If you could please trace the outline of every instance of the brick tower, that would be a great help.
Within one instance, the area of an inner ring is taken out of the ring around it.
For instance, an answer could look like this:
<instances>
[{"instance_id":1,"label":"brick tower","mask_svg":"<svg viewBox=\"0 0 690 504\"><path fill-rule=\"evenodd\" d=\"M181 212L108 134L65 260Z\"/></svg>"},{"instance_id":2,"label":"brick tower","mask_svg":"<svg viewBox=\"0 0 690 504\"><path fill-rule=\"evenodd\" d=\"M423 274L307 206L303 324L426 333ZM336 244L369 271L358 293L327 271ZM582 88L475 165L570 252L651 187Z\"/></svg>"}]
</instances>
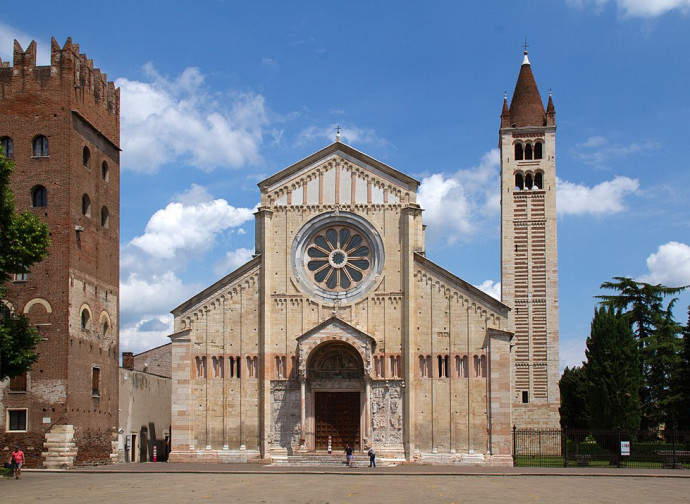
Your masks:
<instances>
[{"instance_id":1,"label":"brick tower","mask_svg":"<svg viewBox=\"0 0 690 504\"><path fill-rule=\"evenodd\" d=\"M113 428L118 426L119 236L119 92L68 37L63 48L52 38L50 66L36 66L36 43L32 41L25 52L15 40L13 66L0 61L0 139L7 155L17 164L11 182L18 212L27 210L41 217L49 226L51 245L47 258L10 282L7 297L3 302L10 311L26 314L44 338L37 348L41 356L29 373L1 384L0 449L20 443L27 453L27 466L58 466L109 459L112 452Z\"/></svg>"},{"instance_id":2,"label":"brick tower","mask_svg":"<svg viewBox=\"0 0 690 504\"><path fill-rule=\"evenodd\" d=\"M512 308L510 319L514 337L512 384L513 403L512 410L513 424L519 427L557 427L559 422L559 335L555 147L555 109L550 95L545 111L526 51L510 105L504 100L499 137L501 156L501 273L502 302Z\"/></svg>"}]
</instances>

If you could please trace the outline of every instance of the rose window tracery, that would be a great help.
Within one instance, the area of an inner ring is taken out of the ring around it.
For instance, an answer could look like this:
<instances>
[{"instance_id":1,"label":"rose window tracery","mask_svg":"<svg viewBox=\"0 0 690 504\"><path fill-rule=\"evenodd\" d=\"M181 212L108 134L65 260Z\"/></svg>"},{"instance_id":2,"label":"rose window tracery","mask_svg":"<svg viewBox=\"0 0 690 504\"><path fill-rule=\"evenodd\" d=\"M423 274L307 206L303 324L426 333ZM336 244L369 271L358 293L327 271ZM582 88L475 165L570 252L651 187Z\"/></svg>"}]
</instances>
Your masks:
<instances>
[{"instance_id":1,"label":"rose window tracery","mask_svg":"<svg viewBox=\"0 0 690 504\"><path fill-rule=\"evenodd\" d=\"M324 288L331 291L344 291L355 287L363 281L370 271L372 262L372 248L364 236L358 231L347 226L331 226L320 231L314 235L307 245L307 269L313 276L314 282Z\"/></svg>"}]
</instances>

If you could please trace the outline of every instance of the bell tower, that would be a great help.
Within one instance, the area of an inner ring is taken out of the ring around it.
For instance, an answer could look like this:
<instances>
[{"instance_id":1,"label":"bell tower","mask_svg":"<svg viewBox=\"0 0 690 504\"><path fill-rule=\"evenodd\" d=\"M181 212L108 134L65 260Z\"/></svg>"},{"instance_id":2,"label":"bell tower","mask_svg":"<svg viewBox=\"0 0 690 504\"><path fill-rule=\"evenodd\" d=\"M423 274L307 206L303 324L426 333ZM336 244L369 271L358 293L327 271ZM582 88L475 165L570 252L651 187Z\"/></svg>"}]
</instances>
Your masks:
<instances>
[{"instance_id":1,"label":"bell tower","mask_svg":"<svg viewBox=\"0 0 690 504\"><path fill-rule=\"evenodd\" d=\"M510 326L514 333L512 375L512 422L518 427L556 427L559 423L559 329L555 149L556 126L554 105L550 94L545 110L526 50L510 105L505 96L501 118L499 144L501 159L501 276L502 302L511 307Z\"/></svg>"}]
</instances>

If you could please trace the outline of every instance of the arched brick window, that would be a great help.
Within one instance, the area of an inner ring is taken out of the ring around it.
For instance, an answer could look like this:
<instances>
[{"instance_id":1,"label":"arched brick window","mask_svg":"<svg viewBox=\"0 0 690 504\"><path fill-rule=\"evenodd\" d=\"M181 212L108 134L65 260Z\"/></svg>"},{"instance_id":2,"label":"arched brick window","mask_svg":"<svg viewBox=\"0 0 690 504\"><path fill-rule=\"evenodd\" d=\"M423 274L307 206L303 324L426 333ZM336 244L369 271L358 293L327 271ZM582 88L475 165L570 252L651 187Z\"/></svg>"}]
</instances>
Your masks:
<instances>
[{"instance_id":1,"label":"arched brick window","mask_svg":"<svg viewBox=\"0 0 690 504\"><path fill-rule=\"evenodd\" d=\"M48 138L42 135L38 135L40 136L35 137L32 143L32 155L35 157L46 157L49 155L48 142Z\"/></svg>"},{"instance_id":2,"label":"arched brick window","mask_svg":"<svg viewBox=\"0 0 690 504\"><path fill-rule=\"evenodd\" d=\"M11 138L7 136L0 138L0 144L2 147L3 152L5 157L9 159L14 158L13 146L13 142Z\"/></svg>"},{"instance_id":3,"label":"arched brick window","mask_svg":"<svg viewBox=\"0 0 690 504\"><path fill-rule=\"evenodd\" d=\"M83 166L87 168L91 168L90 167L91 154L89 148L85 146L83 149L82 158L83 156Z\"/></svg>"},{"instance_id":4,"label":"arched brick window","mask_svg":"<svg viewBox=\"0 0 690 504\"><path fill-rule=\"evenodd\" d=\"M87 217L91 218L91 201L88 195L85 193L82 197L82 214Z\"/></svg>"},{"instance_id":5,"label":"arched brick window","mask_svg":"<svg viewBox=\"0 0 690 504\"><path fill-rule=\"evenodd\" d=\"M101 226L105 228L109 228L109 212L107 208L108 207L103 206L101 210Z\"/></svg>"},{"instance_id":6,"label":"arched brick window","mask_svg":"<svg viewBox=\"0 0 690 504\"><path fill-rule=\"evenodd\" d=\"M109 182L109 166L107 162L103 160L102 167L102 177L103 181L108 182Z\"/></svg>"},{"instance_id":7,"label":"arched brick window","mask_svg":"<svg viewBox=\"0 0 690 504\"><path fill-rule=\"evenodd\" d=\"M32 207L43 207L47 206L47 191L45 187L41 185L38 185L31 189L31 197Z\"/></svg>"}]
</instances>

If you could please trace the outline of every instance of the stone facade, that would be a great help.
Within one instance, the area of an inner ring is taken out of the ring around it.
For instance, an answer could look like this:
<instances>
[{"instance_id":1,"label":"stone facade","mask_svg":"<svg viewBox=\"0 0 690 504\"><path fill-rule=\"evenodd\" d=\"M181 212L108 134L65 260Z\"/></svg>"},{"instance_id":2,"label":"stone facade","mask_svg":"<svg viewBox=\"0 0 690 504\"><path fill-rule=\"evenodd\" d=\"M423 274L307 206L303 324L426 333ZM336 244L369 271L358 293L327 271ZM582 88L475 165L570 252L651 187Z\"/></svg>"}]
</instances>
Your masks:
<instances>
[{"instance_id":1,"label":"stone facade","mask_svg":"<svg viewBox=\"0 0 690 504\"><path fill-rule=\"evenodd\" d=\"M2 301L13 312L26 314L44 338L38 346L40 357L17 390L7 381L0 384L0 446L4 449L17 443L24 445L28 467L41 466L43 452L47 463L53 458L55 443L65 443L70 460L59 459L59 465L110 461L114 431L118 421L119 219L119 92L69 38L62 48L52 39L50 66L36 66L36 45L33 41L25 51L15 40L13 65L0 61L0 139L17 166L10 180L18 211L26 210L41 217L49 226L51 243L48 257L23 276L17 276L8 286L7 299ZM20 424L9 425L11 418Z\"/></svg>"},{"instance_id":2,"label":"stone facade","mask_svg":"<svg viewBox=\"0 0 690 504\"><path fill-rule=\"evenodd\" d=\"M234 461L280 457L298 452L341 450L347 442L360 451L373 442L380 457L423 461L511 463L510 350L508 307L425 258L422 210L416 202L417 181L338 141L261 183L261 204L256 213L256 258L173 310L176 332L172 335L173 385L171 461Z\"/></svg>"},{"instance_id":3,"label":"stone facade","mask_svg":"<svg viewBox=\"0 0 690 504\"><path fill-rule=\"evenodd\" d=\"M509 328L514 332L513 371L513 422L516 427L555 428L559 426L559 326L556 195L555 111L551 95L545 111L526 52L510 106L504 101L499 140L501 155L501 213L502 301L512 308Z\"/></svg>"}]
</instances>

